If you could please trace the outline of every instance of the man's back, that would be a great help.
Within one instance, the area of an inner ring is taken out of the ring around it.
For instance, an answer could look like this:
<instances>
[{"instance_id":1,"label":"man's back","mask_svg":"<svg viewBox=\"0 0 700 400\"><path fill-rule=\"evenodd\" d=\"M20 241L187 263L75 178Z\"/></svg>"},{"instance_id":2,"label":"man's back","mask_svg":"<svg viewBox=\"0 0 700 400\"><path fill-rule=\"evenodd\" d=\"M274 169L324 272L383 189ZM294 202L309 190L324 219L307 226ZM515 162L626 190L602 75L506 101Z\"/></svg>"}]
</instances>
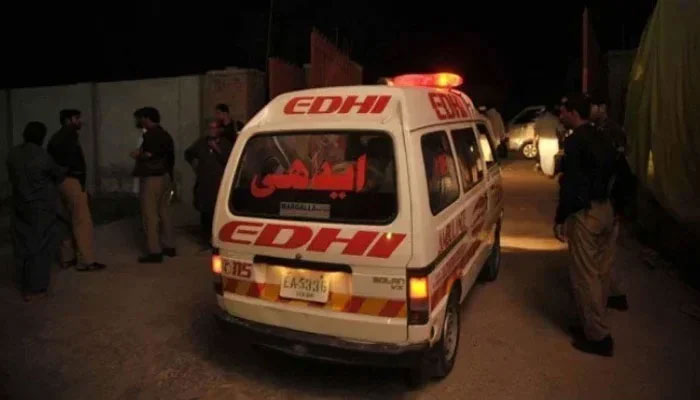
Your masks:
<instances>
[{"instance_id":1,"label":"man's back","mask_svg":"<svg viewBox=\"0 0 700 400\"><path fill-rule=\"evenodd\" d=\"M602 201L610 198L610 184L615 171L616 153L612 141L598 130L589 122L575 129L573 134L568 137L564 143L565 153L562 168L563 175L560 182L560 201L557 213L557 221L562 221L569 215L582 209L589 209L592 201Z\"/></svg>"},{"instance_id":2,"label":"man's back","mask_svg":"<svg viewBox=\"0 0 700 400\"><path fill-rule=\"evenodd\" d=\"M56 166L44 149L37 145L30 143L26 143L15 147L9 152L7 163L9 177L13 191L13 201L16 208L31 208L54 209L58 198L58 193L55 185L60 177L61 169Z\"/></svg>"}]
</instances>

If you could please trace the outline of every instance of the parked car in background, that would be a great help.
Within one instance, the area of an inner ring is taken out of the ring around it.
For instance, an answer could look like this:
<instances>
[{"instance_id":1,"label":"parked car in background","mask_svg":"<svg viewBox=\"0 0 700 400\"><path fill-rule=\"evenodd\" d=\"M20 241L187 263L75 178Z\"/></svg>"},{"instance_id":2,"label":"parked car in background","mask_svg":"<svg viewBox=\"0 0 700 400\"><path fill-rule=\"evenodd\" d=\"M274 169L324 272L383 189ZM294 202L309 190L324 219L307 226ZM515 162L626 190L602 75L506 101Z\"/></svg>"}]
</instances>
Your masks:
<instances>
[{"instance_id":1,"label":"parked car in background","mask_svg":"<svg viewBox=\"0 0 700 400\"><path fill-rule=\"evenodd\" d=\"M539 106L531 106L524 109L519 113L509 122L507 134L508 140L508 149L512 151L516 151L520 153L527 159L535 159L539 153L535 141L535 120L546 110L546 106Z\"/></svg>"}]
</instances>

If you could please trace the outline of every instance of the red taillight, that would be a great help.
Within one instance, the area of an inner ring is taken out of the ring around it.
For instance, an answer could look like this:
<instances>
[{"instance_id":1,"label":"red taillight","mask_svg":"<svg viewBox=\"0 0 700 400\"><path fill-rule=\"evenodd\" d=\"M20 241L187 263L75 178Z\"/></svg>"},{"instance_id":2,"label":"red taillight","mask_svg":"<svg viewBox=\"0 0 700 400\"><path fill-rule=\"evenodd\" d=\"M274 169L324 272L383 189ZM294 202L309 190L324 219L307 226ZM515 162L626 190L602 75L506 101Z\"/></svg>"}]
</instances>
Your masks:
<instances>
[{"instance_id":1,"label":"red taillight","mask_svg":"<svg viewBox=\"0 0 700 400\"><path fill-rule=\"evenodd\" d=\"M392 79L392 85L395 86L431 87L442 88L454 88L463 85L463 78L457 74L451 73L446 73L427 74L410 74L398 76Z\"/></svg>"},{"instance_id":2,"label":"red taillight","mask_svg":"<svg viewBox=\"0 0 700 400\"><path fill-rule=\"evenodd\" d=\"M408 323L411 325L423 325L427 323L429 319L430 308L429 297L429 292L428 277L409 277L408 294Z\"/></svg>"}]
</instances>

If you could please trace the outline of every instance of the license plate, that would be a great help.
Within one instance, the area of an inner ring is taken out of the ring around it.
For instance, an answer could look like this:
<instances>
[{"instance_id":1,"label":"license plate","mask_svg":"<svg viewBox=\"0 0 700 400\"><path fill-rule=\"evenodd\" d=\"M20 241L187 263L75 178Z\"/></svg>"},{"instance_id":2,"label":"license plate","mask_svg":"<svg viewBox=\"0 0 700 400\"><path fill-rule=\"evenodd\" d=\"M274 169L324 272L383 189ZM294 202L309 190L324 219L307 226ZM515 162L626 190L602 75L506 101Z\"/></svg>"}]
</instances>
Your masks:
<instances>
[{"instance_id":1,"label":"license plate","mask_svg":"<svg viewBox=\"0 0 700 400\"><path fill-rule=\"evenodd\" d=\"M325 303L329 300L330 284L328 276L324 272L306 271L290 271L283 276L280 292L280 296L285 298Z\"/></svg>"}]
</instances>

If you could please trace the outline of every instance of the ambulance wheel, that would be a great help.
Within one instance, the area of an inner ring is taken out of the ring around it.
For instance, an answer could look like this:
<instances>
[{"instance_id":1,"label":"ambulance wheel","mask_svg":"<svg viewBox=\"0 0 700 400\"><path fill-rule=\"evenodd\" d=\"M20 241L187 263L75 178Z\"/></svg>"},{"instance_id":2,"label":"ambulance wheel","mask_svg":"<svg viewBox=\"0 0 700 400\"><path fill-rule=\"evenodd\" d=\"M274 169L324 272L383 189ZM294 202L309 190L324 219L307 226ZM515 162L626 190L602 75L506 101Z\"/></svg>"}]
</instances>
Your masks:
<instances>
[{"instance_id":1,"label":"ambulance wheel","mask_svg":"<svg viewBox=\"0 0 700 400\"><path fill-rule=\"evenodd\" d=\"M459 291L453 289L450 294L447 305L440 339L428 352L420 365L410 370L408 376L410 385L417 388L430 378L445 378L453 369L458 352L460 336L460 322Z\"/></svg>"},{"instance_id":2,"label":"ambulance wheel","mask_svg":"<svg viewBox=\"0 0 700 400\"><path fill-rule=\"evenodd\" d=\"M538 155L538 150L536 146L533 142L526 142L521 148L521 154L527 159L535 159Z\"/></svg>"},{"instance_id":3,"label":"ambulance wheel","mask_svg":"<svg viewBox=\"0 0 700 400\"><path fill-rule=\"evenodd\" d=\"M499 221L495 232L494 243L490 254L480 273L480 280L490 282L496 280L497 277L500 270L501 254L500 238L501 222Z\"/></svg>"}]
</instances>

